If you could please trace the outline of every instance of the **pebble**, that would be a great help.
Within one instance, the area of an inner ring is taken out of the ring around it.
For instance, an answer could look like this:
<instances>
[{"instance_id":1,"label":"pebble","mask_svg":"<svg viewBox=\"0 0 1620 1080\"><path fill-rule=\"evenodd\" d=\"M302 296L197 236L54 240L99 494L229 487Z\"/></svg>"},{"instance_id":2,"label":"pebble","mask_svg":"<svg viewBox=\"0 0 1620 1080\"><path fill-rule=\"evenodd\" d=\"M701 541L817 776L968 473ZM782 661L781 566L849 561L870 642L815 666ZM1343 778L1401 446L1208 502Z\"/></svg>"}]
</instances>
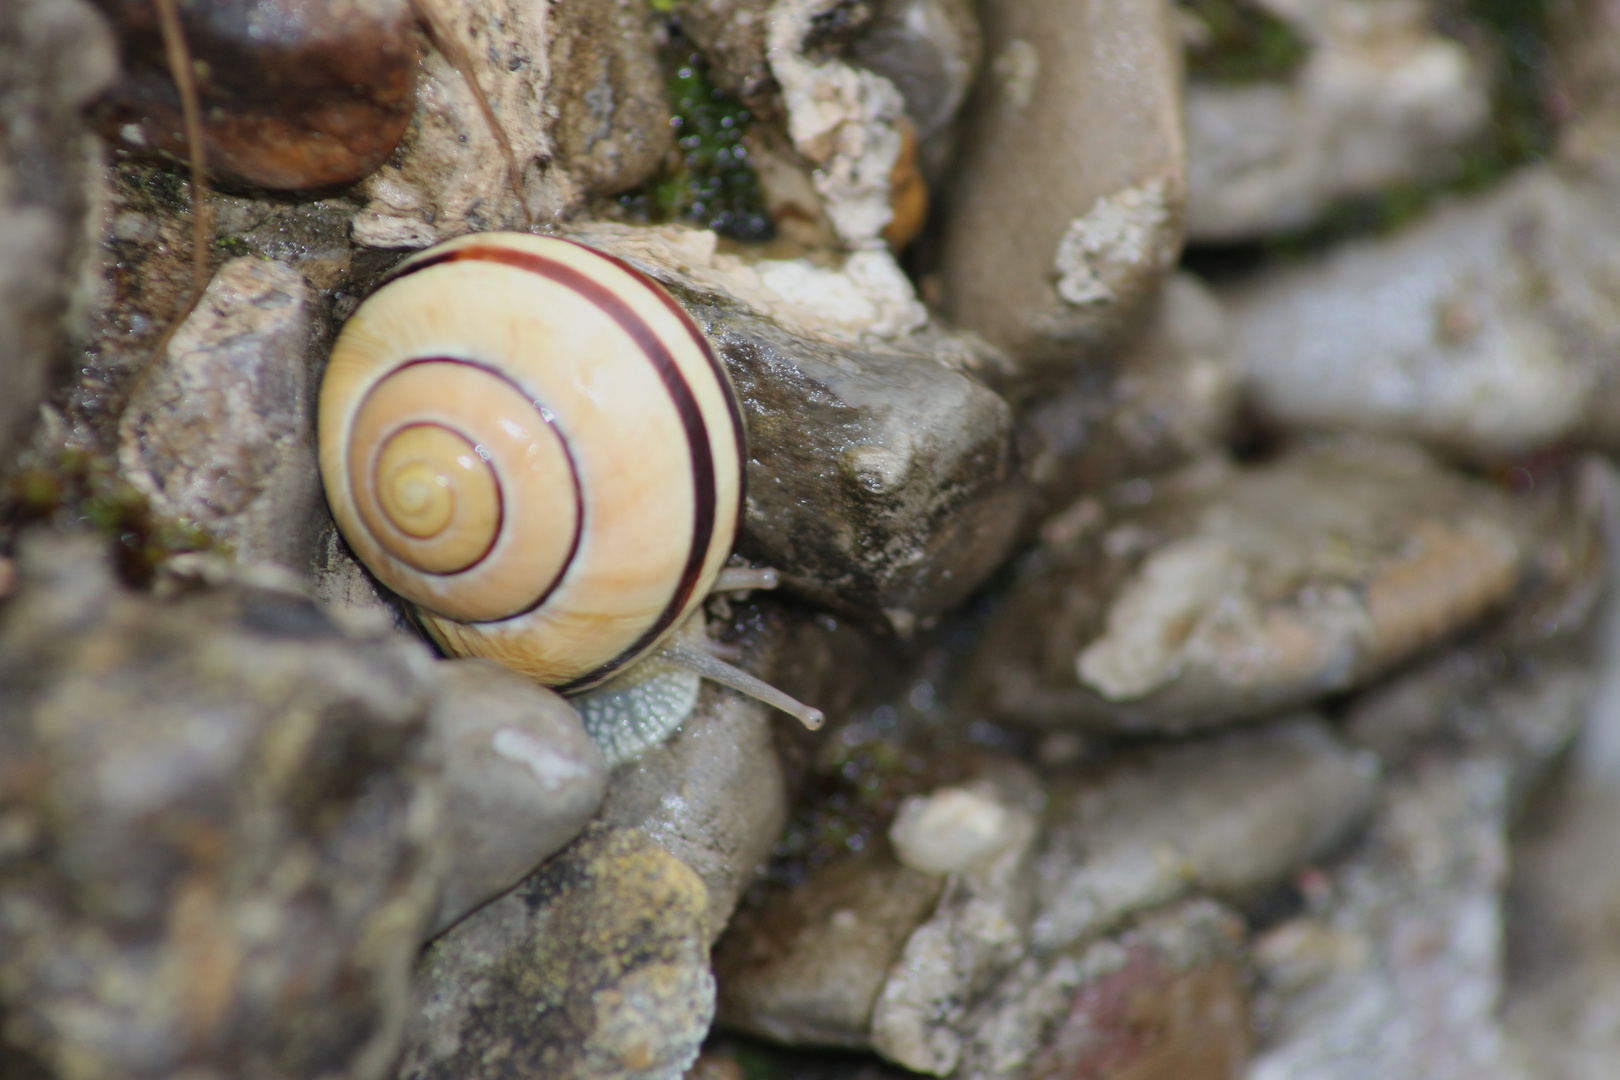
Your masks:
<instances>
[{"instance_id":1,"label":"pebble","mask_svg":"<svg viewBox=\"0 0 1620 1080\"><path fill-rule=\"evenodd\" d=\"M436 666L441 689L429 722L442 746L445 765L445 804L440 836L445 852L444 884L430 933L437 934L484 902L510 888L585 829L603 799L607 771L600 754L586 735L576 712L562 697L503 667L482 659L447 660Z\"/></svg>"},{"instance_id":2,"label":"pebble","mask_svg":"<svg viewBox=\"0 0 1620 1080\"><path fill-rule=\"evenodd\" d=\"M15 0L0 10L0 115L7 119L0 127L0 252L0 340L6 341L7 360L0 368L0 453L14 450L33 424L39 403L68 373L58 359L68 325L83 323L84 311L69 312L70 298L86 255L84 233L96 194L94 163L99 159L82 117L82 109L117 75L116 46L106 22L82 0Z\"/></svg>"},{"instance_id":3,"label":"pebble","mask_svg":"<svg viewBox=\"0 0 1620 1080\"><path fill-rule=\"evenodd\" d=\"M997 987L973 1020L962 1063L951 1075L962 1080L1059 1080L1063 1078L1225 1080L1245 1074L1252 1038L1244 978L1245 954L1242 921L1231 912L1207 900L1195 900L1148 915L1120 933L1054 957L1028 958Z\"/></svg>"},{"instance_id":4,"label":"pebble","mask_svg":"<svg viewBox=\"0 0 1620 1080\"><path fill-rule=\"evenodd\" d=\"M314 375L310 353L318 318L308 285L298 271L276 262L241 256L221 266L195 309L136 385L119 422L119 462L124 473L161 513L192 520L232 547L240 560L302 567L313 555L323 505L315 462L312 404Z\"/></svg>"},{"instance_id":5,"label":"pebble","mask_svg":"<svg viewBox=\"0 0 1620 1080\"><path fill-rule=\"evenodd\" d=\"M439 768L426 721L435 688L428 651L395 635L348 637L306 597L244 584L183 591L169 603L126 592L114 583L101 540L77 534L35 533L23 539L19 587L0 626L0 814L8 839L0 856L0 998L8 1040L62 1076L281 1075L380 1077L396 1053L409 999L408 976L438 887L433 839L440 801Z\"/></svg>"},{"instance_id":6,"label":"pebble","mask_svg":"<svg viewBox=\"0 0 1620 1080\"><path fill-rule=\"evenodd\" d=\"M1567 439L1610 448L1620 441L1620 384L1607 361L1620 346L1620 283L1611 260L1620 227L1611 189L1543 167L1525 171L1499 188L1440 209L1396 236L1349 242L1310 262L1270 271L1224 295L1246 378L1262 413L1280 425L1342 428L1419 439L1451 451L1487 460L1526 452Z\"/></svg>"},{"instance_id":7,"label":"pebble","mask_svg":"<svg viewBox=\"0 0 1620 1080\"><path fill-rule=\"evenodd\" d=\"M1159 746L1116 757L1093 771L1073 774L1056 788L1048 818L1052 823L1039 856L1038 912L1030 936L1036 949L1050 952L1070 947L1131 914L1198 891L1241 900L1254 896L1337 847L1365 822L1377 797L1380 768L1372 753L1351 749L1318 718L1302 717L1258 729Z\"/></svg>"},{"instance_id":8,"label":"pebble","mask_svg":"<svg viewBox=\"0 0 1620 1080\"><path fill-rule=\"evenodd\" d=\"M981 6L986 74L963 122L962 153L955 167L941 263L945 312L953 322L983 336L1012 359L1011 382L1071 374L1082 358L1100 356L1148 302L1174 264L1179 249L1186 163L1178 88L1179 50L1168 6L1149 0L1001 0Z\"/></svg>"},{"instance_id":9,"label":"pebble","mask_svg":"<svg viewBox=\"0 0 1620 1080\"><path fill-rule=\"evenodd\" d=\"M858 65L887 79L899 90L919 145L922 171L933 183L944 179L956 145L954 123L980 71L984 45L973 4L960 0L906 0L879 6L854 43L851 54Z\"/></svg>"},{"instance_id":10,"label":"pebble","mask_svg":"<svg viewBox=\"0 0 1620 1080\"><path fill-rule=\"evenodd\" d=\"M1300 38L1309 55L1289 80L1230 83L1190 77L1186 91L1188 178L1187 234L1192 242L1235 242L1309 225L1343 198L1377 195L1393 186L1445 180L1458 170L1458 149L1485 131L1490 119L1490 81L1486 64L1459 41L1436 30L1436 2L1369 4L1348 0L1301 4L1262 1L1254 6L1281 20Z\"/></svg>"},{"instance_id":11,"label":"pebble","mask_svg":"<svg viewBox=\"0 0 1620 1080\"><path fill-rule=\"evenodd\" d=\"M993 716L1022 725L1140 732L1189 730L1282 710L1361 683L1461 631L1513 595L1533 544L1525 515L1503 491L1446 472L1412 447L1341 440L1306 447L1256 466L1227 466L1212 460L1171 477L1132 483L1114 493L1127 506L1022 578L986 632L972 662L968 692Z\"/></svg>"},{"instance_id":12,"label":"pebble","mask_svg":"<svg viewBox=\"0 0 1620 1080\"><path fill-rule=\"evenodd\" d=\"M1563 106L1559 134L1558 158L1611 184L1620 182L1620 63L1620 22L1603 0L1581 0L1553 9L1548 20L1549 75Z\"/></svg>"},{"instance_id":13,"label":"pebble","mask_svg":"<svg viewBox=\"0 0 1620 1080\"><path fill-rule=\"evenodd\" d=\"M889 830L889 837L901 862L922 872L941 875L970 869L1002 852L1013 841L1014 825L1009 811L991 794L960 787L946 787L925 796L913 796L904 801Z\"/></svg>"},{"instance_id":14,"label":"pebble","mask_svg":"<svg viewBox=\"0 0 1620 1080\"><path fill-rule=\"evenodd\" d=\"M594 824L574 843L511 890L464 919L428 947L418 968L418 1013L409 1026L400 1080L458 1080L471 1076L533 1075L558 1080L678 1080L696 1059L714 1013L714 981L709 969L706 889L696 873L636 830Z\"/></svg>"}]
</instances>

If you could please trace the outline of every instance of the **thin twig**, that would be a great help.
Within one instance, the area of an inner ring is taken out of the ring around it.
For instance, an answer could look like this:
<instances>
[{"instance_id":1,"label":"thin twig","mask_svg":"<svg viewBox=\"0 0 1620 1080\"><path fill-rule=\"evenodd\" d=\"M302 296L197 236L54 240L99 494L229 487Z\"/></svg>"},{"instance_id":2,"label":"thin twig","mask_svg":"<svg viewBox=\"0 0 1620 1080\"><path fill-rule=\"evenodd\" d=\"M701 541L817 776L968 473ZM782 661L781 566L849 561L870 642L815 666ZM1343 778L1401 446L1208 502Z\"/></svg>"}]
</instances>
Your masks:
<instances>
[{"instance_id":1,"label":"thin twig","mask_svg":"<svg viewBox=\"0 0 1620 1080\"><path fill-rule=\"evenodd\" d=\"M428 31L433 44L446 58L461 76L472 93L505 159L509 181L527 223L533 225L534 219L522 183L516 153L476 76L469 54L444 20L433 0L411 0L413 8Z\"/></svg>"},{"instance_id":2,"label":"thin twig","mask_svg":"<svg viewBox=\"0 0 1620 1080\"><path fill-rule=\"evenodd\" d=\"M192 278L190 294L161 335L153 351L154 356L161 355L175 332L195 308L206 286L209 275L209 249L212 237L212 211L200 106L191 58L179 14L177 0L155 0L167 63L181 100L191 178L192 224Z\"/></svg>"}]
</instances>

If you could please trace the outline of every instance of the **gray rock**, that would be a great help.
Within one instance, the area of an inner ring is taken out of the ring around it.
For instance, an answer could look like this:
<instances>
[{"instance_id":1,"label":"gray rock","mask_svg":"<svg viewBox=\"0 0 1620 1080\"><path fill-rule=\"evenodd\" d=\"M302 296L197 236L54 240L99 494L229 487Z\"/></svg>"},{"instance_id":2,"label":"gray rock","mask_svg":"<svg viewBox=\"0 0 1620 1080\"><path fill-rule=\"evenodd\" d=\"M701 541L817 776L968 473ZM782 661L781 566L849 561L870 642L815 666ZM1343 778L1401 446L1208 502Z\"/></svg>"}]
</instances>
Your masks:
<instances>
[{"instance_id":1,"label":"gray rock","mask_svg":"<svg viewBox=\"0 0 1620 1080\"><path fill-rule=\"evenodd\" d=\"M1380 767L1372 754L1345 746L1321 721L1303 718L1261 729L1146 750L1111 761L1092 774L1076 775L1054 792L1049 831L1039 858L1039 910L1030 935L1036 950L1055 951L1092 936L1130 914L1199 891L1240 899L1251 897L1344 842L1366 818L1376 799Z\"/></svg>"},{"instance_id":2,"label":"gray rock","mask_svg":"<svg viewBox=\"0 0 1620 1080\"><path fill-rule=\"evenodd\" d=\"M1477 457L1516 453L1574 438L1612 447L1620 437L1620 385L1610 361L1620 347L1620 292L1611 261L1620 223L1611 188L1538 167L1490 193L1446 207L1397 236L1348 243L1313 263L1276 270L1226 295L1237 350L1259 408L1276 422L1293 427L1326 426L1416 438Z\"/></svg>"},{"instance_id":3,"label":"gray rock","mask_svg":"<svg viewBox=\"0 0 1620 1080\"><path fill-rule=\"evenodd\" d=\"M469 916L428 947L418 971L420 1007L399 1075L404 1080L461 1080L466 1077L542 1076L559 1080L678 1080L696 1058L714 1012L714 981L708 967L707 899L703 884L688 867L634 830L592 825L582 837L515 888Z\"/></svg>"},{"instance_id":4,"label":"gray rock","mask_svg":"<svg viewBox=\"0 0 1620 1080\"><path fill-rule=\"evenodd\" d=\"M311 558L323 516L315 461L311 348L317 322L308 286L299 271L278 263L246 257L230 260L217 273L192 314L170 340L164 354L144 371L119 422L119 458L123 471L159 512L193 521L234 548L241 561L301 566Z\"/></svg>"},{"instance_id":5,"label":"gray rock","mask_svg":"<svg viewBox=\"0 0 1620 1080\"><path fill-rule=\"evenodd\" d=\"M1464 1077L1515 1080L1528 1075L1515 1067L1495 1017L1502 986L1502 914L1499 895L1508 871L1506 820L1511 768L1498 759L1468 755L1424 760L1385 790L1373 829L1359 850L1319 889L1320 911L1273 927L1254 946L1266 996L1261 1013L1267 1037L1249 1073L1250 1080L1458 1080Z\"/></svg>"},{"instance_id":6,"label":"gray rock","mask_svg":"<svg viewBox=\"0 0 1620 1080\"><path fill-rule=\"evenodd\" d=\"M1187 230L1191 240L1232 242L1309 224L1339 199L1376 193L1393 185L1445 179L1458 169L1457 149L1484 131L1490 119L1488 66L1435 27L1438 4L1431 2L1365 4L1355 0L1329 0L1308 4L1260 0L1258 6L1283 21L1302 38L1308 57L1290 81L1231 84L1190 79L1186 92L1189 186ZM1191 32L1209 34L1209 28L1194 22Z\"/></svg>"},{"instance_id":7,"label":"gray rock","mask_svg":"<svg viewBox=\"0 0 1620 1080\"><path fill-rule=\"evenodd\" d=\"M34 410L47 393L69 373L60 356L66 344L64 330L82 262L89 248L87 223L95 193L91 182L100 164L100 147L87 130L80 110L111 81L117 70L114 42L105 21L88 5L77 0L19 0L0 11L0 193L0 340L6 341L6 362L0 366L0 452L12 450L34 420Z\"/></svg>"},{"instance_id":8,"label":"gray rock","mask_svg":"<svg viewBox=\"0 0 1620 1080\"><path fill-rule=\"evenodd\" d=\"M866 1047L875 1000L893 963L898 960L909 937L929 916L941 894L945 879L902 865L883 844L860 854L827 863L794 889L769 889L759 904L741 907L713 954L720 991L719 1020L727 1027L791 1045Z\"/></svg>"},{"instance_id":9,"label":"gray rock","mask_svg":"<svg viewBox=\"0 0 1620 1080\"><path fill-rule=\"evenodd\" d=\"M443 862L444 885L430 933L436 934L485 901L510 888L582 831L600 805L606 782L606 767L572 707L563 698L515 673L483 659L448 660L436 666L441 688L430 722L443 747L446 795L441 836L446 852Z\"/></svg>"},{"instance_id":10,"label":"gray rock","mask_svg":"<svg viewBox=\"0 0 1620 1080\"><path fill-rule=\"evenodd\" d=\"M165 604L117 588L96 539L42 532L24 540L20 586L0 627L0 817L8 840L0 857L0 993L7 1016L6 1037L62 1075L111 1077L271 1075L382 1077L394 1059L409 1006L408 977L437 887L433 839L441 792L426 721L434 687L427 650L395 636L348 637L303 596L242 585L190 591Z\"/></svg>"},{"instance_id":11,"label":"gray rock","mask_svg":"<svg viewBox=\"0 0 1620 1080\"><path fill-rule=\"evenodd\" d=\"M979 72L984 47L973 4L959 0L890 0L880 5L852 47L852 58L861 66L889 80L900 92L920 146L921 168L931 182L942 181L955 144L953 124Z\"/></svg>"},{"instance_id":12,"label":"gray rock","mask_svg":"<svg viewBox=\"0 0 1620 1080\"><path fill-rule=\"evenodd\" d=\"M985 634L969 673L969 694L990 714L1023 725L1137 731L1187 730L1274 712L1359 684L1455 634L1510 597L1521 581L1535 546L1534 517L1502 491L1446 472L1408 446L1341 441L1307 447L1258 466L1231 467L1212 460L1172 477L1124 485L1114 496L1127 506L1044 556L1019 583Z\"/></svg>"},{"instance_id":13,"label":"gray rock","mask_svg":"<svg viewBox=\"0 0 1620 1080\"><path fill-rule=\"evenodd\" d=\"M1565 110L1560 117L1559 158L1601 178L1608 184L1620 181L1620 62L1620 23L1603 0L1576 0L1552 8L1548 14L1549 74Z\"/></svg>"},{"instance_id":14,"label":"gray rock","mask_svg":"<svg viewBox=\"0 0 1620 1080\"><path fill-rule=\"evenodd\" d=\"M1210 901L1198 899L1151 915L1121 933L1053 957L1027 959L1001 984L971 1020L962 1064L952 1075L963 1080L1059 1080L1066 1077L1173 1077L1177 1080L1224 1080L1241 1075L1252 1041L1245 982L1242 920Z\"/></svg>"},{"instance_id":15,"label":"gray rock","mask_svg":"<svg viewBox=\"0 0 1620 1080\"><path fill-rule=\"evenodd\" d=\"M981 7L987 70L964 118L963 147L948 211L942 263L945 308L951 320L986 337L1015 361L1014 378L1050 371L1067 374L1086 355L1096 355L1152 295L1173 265L1180 241L1185 161L1178 88L1179 50L1168 5L1154 0L1042 0L1035 3L990 3Z\"/></svg>"}]
</instances>

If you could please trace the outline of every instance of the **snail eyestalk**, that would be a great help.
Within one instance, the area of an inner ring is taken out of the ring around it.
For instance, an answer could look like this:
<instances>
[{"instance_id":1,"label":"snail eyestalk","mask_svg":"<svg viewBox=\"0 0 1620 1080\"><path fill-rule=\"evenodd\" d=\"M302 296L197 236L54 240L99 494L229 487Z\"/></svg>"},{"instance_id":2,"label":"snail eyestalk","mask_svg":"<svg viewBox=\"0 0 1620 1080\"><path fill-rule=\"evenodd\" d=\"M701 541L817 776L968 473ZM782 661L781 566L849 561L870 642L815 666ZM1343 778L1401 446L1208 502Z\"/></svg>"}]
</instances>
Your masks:
<instances>
[{"instance_id":1,"label":"snail eyestalk","mask_svg":"<svg viewBox=\"0 0 1620 1080\"><path fill-rule=\"evenodd\" d=\"M819 710L806 705L750 674L734 667L708 652L693 647L682 640L678 639L662 649L658 655L668 662L696 673L712 681L729 687L793 716L811 730L818 730L824 722L826 716Z\"/></svg>"},{"instance_id":2,"label":"snail eyestalk","mask_svg":"<svg viewBox=\"0 0 1620 1080\"><path fill-rule=\"evenodd\" d=\"M721 570L717 576L711 592L752 590L756 589L769 590L777 588L780 583L780 574L772 568L755 569L742 567L728 567Z\"/></svg>"}]
</instances>

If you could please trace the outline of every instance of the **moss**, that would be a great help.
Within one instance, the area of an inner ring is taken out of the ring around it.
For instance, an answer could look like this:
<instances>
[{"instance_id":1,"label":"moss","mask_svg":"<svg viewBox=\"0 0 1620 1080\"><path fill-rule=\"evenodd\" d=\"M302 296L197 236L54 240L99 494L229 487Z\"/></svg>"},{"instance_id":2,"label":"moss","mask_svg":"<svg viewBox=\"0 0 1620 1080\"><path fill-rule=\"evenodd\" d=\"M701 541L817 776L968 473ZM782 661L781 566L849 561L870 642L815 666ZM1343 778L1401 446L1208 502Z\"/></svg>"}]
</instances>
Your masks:
<instances>
[{"instance_id":1,"label":"moss","mask_svg":"<svg viewBox=\"0 0 1620 1080\"><path fill-rule=\"evenodd\" d=\"M149 584L160 561L183 552L223 550L222 546L201 528L186 520L165 517L154 512L145 496L124 479L106 457L82 450L64 449L49 455L27 454L0 493L0 528L9 536L28 524L46 524L59 528L90 528L104 535L113 546L120 571L127 582L140 588Z\"/></svg>"},{"instance_id":2,"label":"moss","mask_svg":"<svg viewBox=\"0 0 1620 1080\"><path fill-rule=\"evenodd\" d=\"M620 198L620 204L633 219L652 222L686 220L739 240L767 241L774 231L765 210L763 194L742 138L751 117L746 109L714 86L705 59L689 49L678 49L676 62L669 66L667 81L673 103L678 151L658 180Z\"/></svg>"},{"instance_id":3,"label":"moss","mask_svg":"<svg viewBox=\"0 0 1620 1080\"><path fill-rule=\"evenodd\" d=\"M214 246L229 255L234 257L246 255L251 253L252 247L247 240L239 236L232 235L219 237L214 241Z\"/></svg>"},{"instance_id":4,"label":"moss","mask_svg":"<svg viewBox=\"0 0 1620 1080\"><path fill-rule=\"evenodd\" d=\"M1249 0L1179 0L1180 9L1207 32L1202 39L1189 43L1185 53L1189 78L1208 82L1237 83L1287 80L1298 70L1308 56L1309 46L1287 23Z\"/></svg>"}]
</instances>

